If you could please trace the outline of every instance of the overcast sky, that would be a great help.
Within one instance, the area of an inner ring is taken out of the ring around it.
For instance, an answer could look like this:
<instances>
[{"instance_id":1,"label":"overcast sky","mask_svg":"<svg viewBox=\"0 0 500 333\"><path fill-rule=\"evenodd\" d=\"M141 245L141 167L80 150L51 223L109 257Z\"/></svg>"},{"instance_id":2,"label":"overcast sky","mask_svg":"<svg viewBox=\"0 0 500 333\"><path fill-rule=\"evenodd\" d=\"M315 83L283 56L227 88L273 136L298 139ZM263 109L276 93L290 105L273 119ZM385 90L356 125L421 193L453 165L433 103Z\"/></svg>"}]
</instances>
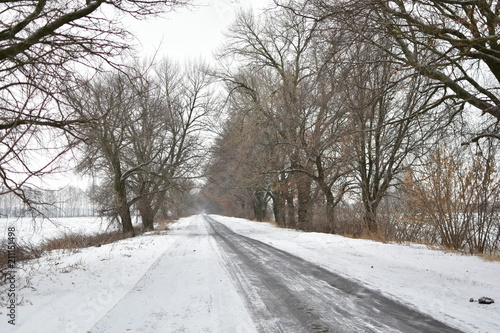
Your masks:
<instances>
[{"instance_id":1,"label":"overcast sky","mask_svg":"<svg viewBox=\"0 0 500 333\"><path fill-rule=\"evenodd\" d=\"M142 55L152 55L160 46L160 56L167 56L175 60L194 59L203 58L210 59L213 53L223 40L223 32L233 21L238 10L252 8L258 10L272 5L273 0L193 0L197 7L190 9L180 9L167 15L163 18L145 21L135 21L131 24L130 28L137 37L141 45Z\"/></svg>"}]
</instances>

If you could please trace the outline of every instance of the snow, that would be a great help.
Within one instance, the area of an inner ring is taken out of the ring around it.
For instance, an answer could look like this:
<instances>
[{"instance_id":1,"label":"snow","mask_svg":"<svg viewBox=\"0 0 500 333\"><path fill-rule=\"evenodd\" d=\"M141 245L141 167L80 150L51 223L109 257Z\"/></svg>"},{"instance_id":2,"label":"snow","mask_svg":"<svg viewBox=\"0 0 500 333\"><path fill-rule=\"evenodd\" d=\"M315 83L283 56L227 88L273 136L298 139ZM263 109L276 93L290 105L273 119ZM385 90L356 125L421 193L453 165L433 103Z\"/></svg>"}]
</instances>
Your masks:
<instances>
[{"instance_id":1,"label":"snow","mask_svg":"<svg viewBox=\"0 0 500 333\"><path fill-rule=\"evenodd\" d=\"M172 234L178 237L165 253L155 263L152 268L116 306L91 330L93 333L122 332L130 331L139 332L255 332L254 326L242 301L234 288L230 288L231 282L214 254L213 246L203 218L199 216L192 219L182 221L176 225Z\"/></svg>"},{"instance_id":2,"label":"snow","mask_svg":"<svg viewBox=\"0 0 500 333\"><path fill-rule=\"evenodd\" d=\"M220 262L220 250L212 238L208 236L203 216L194 216L177 221L168 232L150 233L111 244L68 252L54 251L43 257L19 268L16 274L18 302L15 327L9 324L5 304L7 298L5 289L0 291L0 332L185 332L256 332L245 305ZM486 261L477 257L445 252L414 244L388 244L317 233L308 233L277 228L271 224L218 216L212 216L236 232L263 242L313 262L327 269L359 282L392 298L397 299L466 332L500 332L500 262ZM38 241L62 230L51 224L44 224L41 230L18 229L18 237ZM60 221L63 230L74 228L91 232L106 226L84 219L79 221ZM484 296L493 298L497 303L486 305L469 302L469 298L478 298ZM0 236L5 234L6 223L0 223Z\"/></svg>"},{"instance_id":3,"label":"snow","mask_svg":"<svg viewBox=\"0 0 500 333\"><path fill-rule=\"evenodd\" d=\"M16 326L14 330L7 322L4 305L1 310L0 332L85 332L134 286L142 275L167 248L174 238L164 238L151 235L128 239L112 244L79 250L72 253L55 251L37 260L32 261L29 266L25 265L17 271L17 299L20 304L16 310ZM1 296L5 297L6 293L2 291Z\"/></svg>"}]
</instances>

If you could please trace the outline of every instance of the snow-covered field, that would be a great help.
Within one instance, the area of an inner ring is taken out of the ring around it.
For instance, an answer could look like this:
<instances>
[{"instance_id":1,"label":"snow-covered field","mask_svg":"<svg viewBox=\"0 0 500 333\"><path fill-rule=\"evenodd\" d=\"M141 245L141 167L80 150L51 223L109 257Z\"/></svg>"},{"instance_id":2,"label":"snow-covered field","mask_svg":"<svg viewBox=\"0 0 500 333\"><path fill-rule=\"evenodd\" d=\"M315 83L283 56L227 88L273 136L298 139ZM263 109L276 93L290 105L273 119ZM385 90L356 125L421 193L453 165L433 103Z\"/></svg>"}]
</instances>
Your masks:
<instances>
[{"instance_id":1,"label":"snow-covered field","mask_svg":"<svg viewBox=\"0 0 500 333\"><path fill-rule=\"evenodd\" d=\"M16 227L16 239L20 244L29 243L34 245L38 245L45 240L58 237L70 232L82 234L92 234L108 230L114 230L117 228L113 225L109 225L108 220L97 217L76 217L72 218L67 218L41 219L34 220L30 218L0 218L0 239L6 239L7 229L10 225Z\"/></svg>"},{"instance_id":2,"label":"snow-covered field","mask_svg":"<svg viewBox=\"0 0 500 333\"><path fill-rule=\"evenodd\" d=\"M143 235L103 246L79 250L73 253L55 251L20 268L16 274L16 291L19 304L16 308L16 326L9 325L5 303L8 299L6 290L0 291L0 332L88 332L126 295L142 286L139 282L150 267L154 267L160 258L168 256L184 258L199 268L192 271L197 277L184 276L190 272L172 266L172 272L184 272L177 277L181 282L174 284L175 296L166 308L175 311L175 324L186 332L196 332L195 327L210 332L233 332L231 323L245 322L244 331L252 331L248 316L237 293L233 292L223 269L217 268L218 255L212 241L201 241L204 237L182 238L190 228L203 223L202 216L193 216L176 222L168 233ZM225 217L212 216L236 232L261 241L304 258L332 271L361 282L366 286L412 306L466 332L500 332L500 262L489 262L479 258L429 249L425 246L410 244L406 245L386 244L371 241L351 239L333 235L301 232L277 228L270 224ZM59 231L52 224L44 224L41 230L35 232L28 228L25 236L22 228L18 229L18 238L30 237L34 242ZM77 224L60 222L68 228L76 227L87 232L106 226L89 220L81 220ZM492 297L497 303L486 305L470 303L469 298ZM123 320L133 321L134 314L124 312ZM173 258L170 262L182 266L182 260ZM4 224L0 224L0 236L5 235ZM223 315L213 316L215 311L226 311ZM166 279L176 278L176 274L171 273ZM204 288L193 288L198 282ZM202 315L207 306L209 314ZM180 245L180 241L193 243ZM203 272L210 266L210 272ZM210 292L204 291L208 285ZM220 297L212 297L215 292ZM157 317L163 321L169 319ZM150 295L153 300L157 295Z\"/></svg>"},{"instance_id":3,"label":"snow-covered field","mask_svg":"<svg viewBox=\"0 0 500 333\"><path fill-rule=\"evenodd\" d=\"M5 303L9 300L6 286L0 288L0 332L69 332L86 332L130 290L153 263L175 241L175 237L160 235L146 235L101 246L72 251L53 251L39 259L21 265L17 271L15 285L18 305L15 314L15 327L7 322L11 319ZM28 221L16 222L16 238L36 244L48 238L52 238L69 231L80 232L90 234L107 229L107 224L99 219L89 218L73 219L59 219L53 222L44 221L42 225L38 224L35 229ZM5 228L12 225L12 221L7 223L0 224L0 235L6 235Z\"/></svg>"}]
</instances>

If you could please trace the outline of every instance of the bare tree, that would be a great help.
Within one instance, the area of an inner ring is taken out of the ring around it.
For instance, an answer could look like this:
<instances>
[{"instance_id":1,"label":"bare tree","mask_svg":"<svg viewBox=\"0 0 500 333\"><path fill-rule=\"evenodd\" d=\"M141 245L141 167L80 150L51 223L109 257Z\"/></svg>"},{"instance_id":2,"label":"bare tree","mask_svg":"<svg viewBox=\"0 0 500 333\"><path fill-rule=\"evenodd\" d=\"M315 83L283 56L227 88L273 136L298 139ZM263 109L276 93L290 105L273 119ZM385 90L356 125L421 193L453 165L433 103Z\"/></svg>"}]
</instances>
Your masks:
<instances>
[{"instance_id":1,"label":"bare tree","mask_svg":"<svg viewBox=\"0 0 500 333\"><path fill-rule=\"evenodd\" d=\"M500 216L498 208L498 203L500 196L500 185L498 172L496 168L496 148L489 142L476 147L467 149L461 148L451 148L446 145L439 147L427 159L427 164L420 168L415 168L409 172L406 178L406 196L405 200L406 218L432 232L427 241L438 243L448 248L459 250L466 250L471 253L481 253L498 251L500 244Z\"/></svg>"},{"instance_id":2,"label":"bare tree","mask_svg":"<svg viewBox=\"0 0 500 333\"><path fill-rule=\"evenodd\" d=\"M99 80L83 83L78 91L71 94L68 99L74 110L79 113L82 118L89 119L80 129L83 139L83 158L79 168L84 171L104 180L112 191L113 202L110 214L119 216L123 232L134 235L134 229L132 223L127 185L127 181L134 173L139 172L144 165L138 164L130 167L125 163L124 152L125 148L132 143L128 134L128 127L138 121L137 117L134 113L136 103L134 92L130 87L129 78L122 74L110 74Z\"/></svg>"},{"instance_id":3,"label":"bare tree","mask_svg":"<svg viewBox=\"0 0 500 333\"><path fill-rule=\"evenodd\" d=\"M426 154L432 144L439 140L440 130L448 124L446 119L442 120L437 109L431 111L427 110L435 105L437 89L429 87L429 80L424 77L412 75L392 62L390 57L384 52L362 41L351 43L351 47L344 49L349 59L349 65L345 66L343 96L345 112L348 116L352 134L354 153L352 157L364 209L364 222L370 233L378 233L377 209L391 187L398 185L398 176L419 157Z\"/></svg>"},{"instance_id":4,"label":"bare tree","mask_svg":"<svg viewBox=\"0 0 500 333\"><path fill-rule=\"evenodd\" d=\"M142 74L134 82L134 88L137 101L137 122L128 128L131 144L126 150L125 160L128 165L143 165L141 171L132 175L130 185L134 195L132 202L136 204L141 215L144 230L152 230L155 217L163 205L169 205L167 198L175 193L182 195L191 189L185 185L194 185L189 181L200 177L202 162L204 158L202 134L205 122L215 105L215 96L211 90L212 82L205 64L187 64L183 67L166 60L153 68L153 73Z\"/></svg>"}]
</instances>

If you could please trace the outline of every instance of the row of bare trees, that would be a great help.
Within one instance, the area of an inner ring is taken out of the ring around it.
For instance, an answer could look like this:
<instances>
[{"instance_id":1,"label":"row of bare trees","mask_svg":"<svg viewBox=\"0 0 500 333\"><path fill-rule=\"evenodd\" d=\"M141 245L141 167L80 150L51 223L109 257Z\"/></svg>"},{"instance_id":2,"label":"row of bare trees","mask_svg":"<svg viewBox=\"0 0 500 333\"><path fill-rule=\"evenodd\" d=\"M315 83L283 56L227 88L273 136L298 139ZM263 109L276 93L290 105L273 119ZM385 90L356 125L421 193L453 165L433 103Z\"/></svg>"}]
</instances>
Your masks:
<instances>
[{"instance_id":1,"label":"row of bare trees","mask_svg":"<svg viewBox=\"0 0 500 333\"><path fill-rule=\"evenodd\" d=\"M452 1L374 1L352 0L333 2L307 1L275 1L279 7L257 17L251 13L240 13L227 34L227 44L219 56L222 67L216 75L226 85L228 119L215 145L212 160L207 170L208 183L202 194L212 202L212 210L263 220L270 206L277 225L301 229L356 234L368 233L407 241L409 234L404 232L416 225L434 235L433 240L418 238L456 248L484 252L498 249L500 223L494 190L478 189L480 180L495 188L497 174L493 166L496 156L493 148L486 161L467 157L474 156L467 147L461 147L462 173L447 174L451 187L456 188L464 174L476 174L476 179L469 178L469 188L477 192L467 209L457 204L453 196L444 195L456 215L445 212L440 219L431 213L442 208L424 202L440 202L428 192L439 179L428 176L435 162L431 157L439 153L445 142L457 146L464 143L485 147L496 134L498 108L496 66L500 61L498 54L498 6L485 1L460 2ZM458 220L468 214L467 230L458 243L449 233ZM425 218L416 219L415 210L429 209ZM488 197L479 203L479 192ZM489 163L488 171L477 169ZM475 114L475 108L483 112L481 117ZM391 206L394 214L386 214Z\"/></svg>"},{"instance_id":2,"label":"row of bare trees","mask_svg":"<svg viewBox=\"0 0 500 333\"><path fill-rule=\"evenodd\" d=\"M220 68L210 73L201 66L190 65L122 63L118 57L129 49L126 32L113 12L139 17L154 15L188 4L188 0L107 1L95 0L77 1L0 1L0 101L0 194L12 193L35 210L37 202L29 193L35 193L36 179L65 168L65 153L72 150L79 159L79 170L97 179L91 191L104 213L117 218L125 233L132 233L132 210L137 209L146 230L152 229L154 217L179 210L196 181L204 157L203 130L207 115L219 108L211 82L216 78L226 89L225 116L206 171L207 183L201 192L211 211L263 220L271 214L280 226L339 233L380 235L404 240L412 237L456 248L482 252L499 250L499 224L497 197L496 143L500 113L500 31L500 7L497 1L369 0L275 0L276 8L257 15L241 12L227 34L227 43L219 55Z\"/></svg>"},{"instance_id":3,"label":"row of bare trees","mask_svg":"<svg viewBox=\"0 0 500 333\"><path fill-rule=\"evenodd\" d=\"M95 204L84 189L76 186L66 186L59 189L50 189L42 190L38 189L24 190L29 198L43 204L37 207L38 211L48 218L71 217L94 216L98 213ZM18 196L13 193L8 193L0 196L0 218L8 218L15 219L21 217L31 216L30 207L23 202Z\"/></svg>"},{"instance_id":4,"label":"row of bare trees","mask_svg":"<svg viewBox=\"0 0 500 333\"><path fill-rule=\"evenodd\" d=\"M165 216L177 213L172 197L181 196L193 188L195 179L200 177L201 170L198 166L204 158L203 140L200 136L204 128L207 116L214 106L211 80L203 65L187 65L183 67L166 61L156 65L134 65L126 72L109 73L82 82L81 87L67 96L67 104L87 122L77 128L82 141L81 158L79 170L88 174L98 181L93 191L94 198L100 203L102 211L111 217L117 217L125 233L134 233L131 209L136 208L140 215L144 230L152 230L155 217L161 214Z\"/></svg>"},{"instance_id":5,"label":"row of bare trees","mask_svg":"<svg viewBox=\"0 0 500 333\"><path fill-rule=\"evenodd\" d=\"M141 65L130 62L133 57L132 37L121 22L127 16L139 19L158 15L191 4L190 0L105 1L101 0L70 1L10 0L0 2L0 186L0 195L17 197L21 202L20 207L29 209L32 213L46 215L47 209L58 205L51 200L37 194L43 192L43 180L46 175L70 170L76 159L80 171L91 174L95 180L90 194L99 202L102 212L117 217L125 233L132 233L131 209L140 212L145 230L152 229L155 216L179 213L198 174L200 161L203 157L200 135L205 115L211 110L213 94L209 92L209 78L199 65L188 65L182 67L169 63Z\"/></svg>"}]
</instances>

